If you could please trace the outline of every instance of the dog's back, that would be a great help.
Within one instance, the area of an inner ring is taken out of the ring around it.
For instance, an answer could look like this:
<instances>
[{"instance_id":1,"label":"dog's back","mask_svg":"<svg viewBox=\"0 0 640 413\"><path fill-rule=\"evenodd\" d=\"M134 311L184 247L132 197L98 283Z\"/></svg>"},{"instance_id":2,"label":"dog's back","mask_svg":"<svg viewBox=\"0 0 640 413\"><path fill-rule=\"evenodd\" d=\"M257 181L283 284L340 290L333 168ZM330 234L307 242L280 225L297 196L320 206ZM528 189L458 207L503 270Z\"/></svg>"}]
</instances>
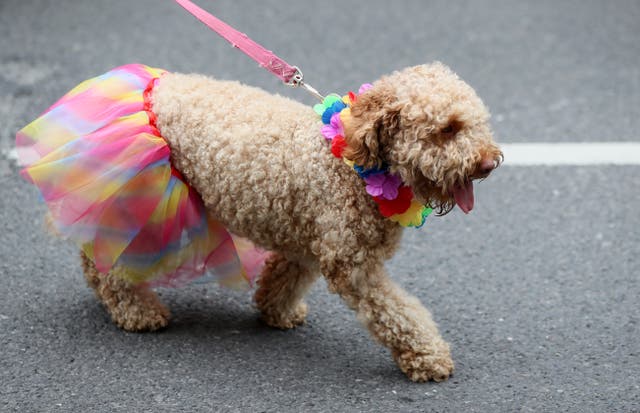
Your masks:
<instances>
[{"instance_id":1,"label":"dog's back","mask_svg":"<svg viewBox=\"0 0 640 413\"><path fill-rule=\"evenodd\" d=\"M173 163L201 195L212 216L228 227L230 231L246 237L266 248L305 255L312 255L311 244L320 242L324 232L330 230L346 207L355 208L355 213L365 218L376 216L358 177L348 166L331 155L328 146L320 133L320 121L311 108L295 101L234 82L216 80L198 75L167 74L160 80L153 97L153 109L157 116L157 123L161 133L171 146ZM359 205L355 204L353 191L362 192L354 197L365 200ZM323 215L332 215L331 222L323 222Z\"/></svg>"}]
</instances>

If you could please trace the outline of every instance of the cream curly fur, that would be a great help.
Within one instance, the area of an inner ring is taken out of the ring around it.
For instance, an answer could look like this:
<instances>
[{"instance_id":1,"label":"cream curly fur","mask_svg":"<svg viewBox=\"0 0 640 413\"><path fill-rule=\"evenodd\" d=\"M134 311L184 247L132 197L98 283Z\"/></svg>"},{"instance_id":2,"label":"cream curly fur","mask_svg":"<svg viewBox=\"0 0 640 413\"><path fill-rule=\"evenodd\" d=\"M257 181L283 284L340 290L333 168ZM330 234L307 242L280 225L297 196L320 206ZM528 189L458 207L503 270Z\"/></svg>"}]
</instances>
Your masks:
<instances>
[{"instance_id":1,"label":"cream curly fur","mask_svg":"<svg viewBox=\"0 0 640 413\"><path fill-rule=\"evenodd\" d=\"M400 368L414 381L444 380L454 371L448 344L442 339L428 311L418 301L390 280L383 266L399 245L402 227L381 216L358 175L342 161L332 156L324 138L320 134L320 122L312 109L297 102L234 82L219 81L197 75L168 74L161 79L152 96L159 129L171 147L173 163L200 194L212 217L226 225L230 231L274 252L259 279L255 299L266 323L279 328L290 328L303 322L307 309L302 297L319 274L324 276L331 291L340 295L379 342L388 347ZM409 184L421 200L445 212L453 207L452 188L467 180L485 177L501 160L502 154L492 139L487 110L472 89L441 63L409 68L382 78L352 106L352 120L346 127L347 157L370 167L384 161ZM119 325L128 330L152 330L166 325L169 315L152 291L134 288L117 279L117 273L100 277L87 259L83 260L88 280Z\"/></svg>"}]
</instances>

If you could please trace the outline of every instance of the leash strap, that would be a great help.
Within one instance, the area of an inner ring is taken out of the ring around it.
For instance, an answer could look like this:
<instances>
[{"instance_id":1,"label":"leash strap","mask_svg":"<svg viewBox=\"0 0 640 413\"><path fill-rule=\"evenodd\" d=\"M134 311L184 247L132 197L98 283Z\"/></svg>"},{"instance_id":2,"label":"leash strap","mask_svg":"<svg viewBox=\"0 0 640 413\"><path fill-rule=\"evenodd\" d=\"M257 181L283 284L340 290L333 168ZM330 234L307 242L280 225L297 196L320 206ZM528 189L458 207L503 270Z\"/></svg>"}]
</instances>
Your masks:
<instances>
[{"instance_id":1,"label":"leash strap","mask_svg":"<svg viewBox=\"0 0 640 413\"><path fill-rule=\"evenodd\" d=\"M198 6L189 0L174 0L182 7L215 32L226 40L234 47L239 49L255 61L261 66L279 78L286 84L293 87L303 86L305 90L322 100L323 96L312 87L304 83L302 73L298 67L290 65L273 53L251 39L245 34L240 32L235 29Z\"/></svg>"}]
</instances>

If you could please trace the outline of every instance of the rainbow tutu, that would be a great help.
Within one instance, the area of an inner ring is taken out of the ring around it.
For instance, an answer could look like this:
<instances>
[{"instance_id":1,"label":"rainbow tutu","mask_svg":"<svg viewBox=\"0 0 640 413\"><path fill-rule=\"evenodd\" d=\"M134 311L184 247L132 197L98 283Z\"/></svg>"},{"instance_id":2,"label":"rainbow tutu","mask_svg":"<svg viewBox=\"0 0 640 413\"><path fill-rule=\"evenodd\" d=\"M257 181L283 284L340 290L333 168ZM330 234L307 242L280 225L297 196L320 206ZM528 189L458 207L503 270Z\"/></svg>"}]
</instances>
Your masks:
<instances>
[{"instance_id":1,"label":"rainbow tutu","mask_svg":"<svg viewBox=\"0 0 640 413\"><path fill-rule=\"evenodd\" d=\"M165 71L138 64L132 64L116 68L101 76L85 81L70 91L34 121L19 131L16 137L17 152L24 168L21 174L38 188L50 212L54 226L61 235L75 241L101 272L105 273L118 266L117 274L133 283L142 283L152 286L180 286L199 278L216 279L223 285L242 288L251 284L260 271L267 253L255 247L248 241L231 234L218 222L209 218L199 195L184 180L170 162L170 149L156 127L150 99L153 87Z\"/></svg>"}]
</instances>

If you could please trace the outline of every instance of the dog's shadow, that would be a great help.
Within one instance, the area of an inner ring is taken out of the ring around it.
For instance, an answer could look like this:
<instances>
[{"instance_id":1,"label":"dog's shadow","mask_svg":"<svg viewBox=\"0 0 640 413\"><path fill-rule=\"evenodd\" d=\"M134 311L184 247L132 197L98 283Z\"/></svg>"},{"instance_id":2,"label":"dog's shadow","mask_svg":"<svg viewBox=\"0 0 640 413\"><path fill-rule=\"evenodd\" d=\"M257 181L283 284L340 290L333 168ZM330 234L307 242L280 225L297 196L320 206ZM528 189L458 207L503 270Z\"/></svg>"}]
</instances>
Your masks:
<instances>
[{"instance_id":1,"label":"dog's shadow","mask_svg":"<svg viewBox=\"0 0 640 413\"><path fill-rule=\"evenodd\" d=\"M62 339L108 348L110 353L134 354L136 359L149 359L148 363L175 360L177 355L194 373L200 369L234 369L241 365L244 370L259 370L261 374L272 374L276 380L284 369L295 376L303 377L312 372L316 376L344 376L345 380L350 380L349 367L357 371L359 377L368 376L372 378L399 374L385 350L371 342L366 332L348 312L343 310L345 320L337 320L333 313L328 320L321 307L311 311L304 325L287 331L271 328L263 322L248 296L226 291L168 291L160 291L161 298L173 313L169 325L162 330L148 333L131 333L123 331L113 324L103 306L88 293L74 302L66 302L66 310L59 308L54 311L73 313L63 319L69 320L61 330L67 332L68 337ZM314 307L310 296L310 307Z\"/></svg>"}]
</instances>

